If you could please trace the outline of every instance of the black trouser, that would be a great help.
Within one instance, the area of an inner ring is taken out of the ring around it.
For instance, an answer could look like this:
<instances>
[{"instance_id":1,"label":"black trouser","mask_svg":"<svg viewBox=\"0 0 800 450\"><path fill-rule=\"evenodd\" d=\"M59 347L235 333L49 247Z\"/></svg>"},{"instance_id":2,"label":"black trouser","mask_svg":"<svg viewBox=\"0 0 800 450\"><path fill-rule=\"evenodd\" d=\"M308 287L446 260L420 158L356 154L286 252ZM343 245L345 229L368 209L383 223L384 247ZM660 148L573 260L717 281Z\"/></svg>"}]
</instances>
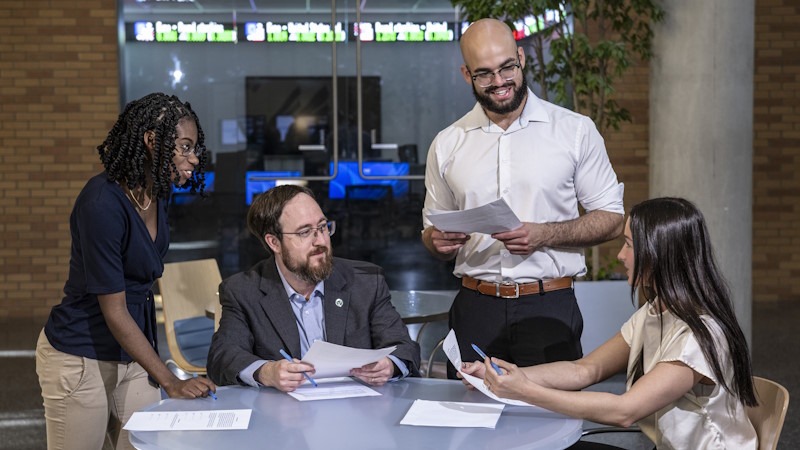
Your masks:
<instances>
[{"instance_id":1,"label":"black trouser","mask_svg":"<svg viewBox=\"0 0 800 450\"><path fill-rule=\"evenodd\" d=\"M457 336L462 361L469 362L481 359L470 345L474 343L489 356L497 357L523 367L548 362L579 359L583 355L580 340L583 327L583 319L572 288L528 295L513 299L505 299L487 295L462 287L456 297L449 313L449 324ZM456 378L456 371L448 361L448 378Z\"/></svg>"}]
</instances>

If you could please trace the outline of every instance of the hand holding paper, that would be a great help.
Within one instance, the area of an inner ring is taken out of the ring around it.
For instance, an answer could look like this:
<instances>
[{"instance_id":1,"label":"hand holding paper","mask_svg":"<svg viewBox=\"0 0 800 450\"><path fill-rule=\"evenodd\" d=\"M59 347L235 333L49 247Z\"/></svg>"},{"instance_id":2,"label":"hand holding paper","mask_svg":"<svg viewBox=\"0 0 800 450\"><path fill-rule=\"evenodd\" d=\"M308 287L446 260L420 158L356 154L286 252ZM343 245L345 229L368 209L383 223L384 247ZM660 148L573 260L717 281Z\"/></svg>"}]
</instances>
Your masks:
<instances>
[{"instance_id":1,"label":"hand holding paper","mask_svg":"<svg viewBox=\"0 0 800 450\"><path fill-rule=\"evenodd\" d=\"M358 368L351 369L350 375L356 377L369 384L377 386L381 386L387 382L393 376L395 367L393 362L388 357L384 357L378 361Z\"/></svg>"},{"instance_id":2,"label":"hand holding paper","mask_svg":"<svg viewBox=\"0 0 800 450\"><path fill-rule=\"evenodd\" d=\"M428 220L438 229L445 232L478 233L490 234L514 230L523 225L502 197L494 202L475 208L459 211L444 211L432 210L427 216Z\"/></svg>"},{"instance_id":3,"label":"hand holding paper","mask_svg":"<svg viewBox=\"0 0 800 450\"><path fill-rule=\"evenodd\" d=\"M366 365L378 362L386 357L395 350L396 346L379 349L361 349L342 346L318 340L314 342L301 361L313 365L316 379L331 377L349 376L352 369L359 369ZM380 367L378 371L384 368Z\"/></svg>"},{"instance_id":4,"label":"hand holding paper","mask_svg":"<svg viewBox=\"0 0 800 450\"><path fill-rule=\"evenodd\" d=\"M423 240L428 236L431 245L434 251L450 259L455 256L456 252L462 247L471 239L471 235L458 232L448 232L442 231L435 227L428 227L423 236Z\"/></svg>"},{"instance_id":5,"label":"hand holding paper","mask_svg":"<svg viewBox=\"0 0 800 450\"><path fill-rule=\"evenodd\" d=\"M463 378L465 380L485 395L499 402L519 406L534 406L522 401L502 398L494 394L486 388L482 379L473 376L466 373L461 370L462 364L460 353L456 336L454 330L451 329L443 343L443 347L450 361L459 372ZM484 370L484 375L487 373Z\"/></svg>"}]
</instances>

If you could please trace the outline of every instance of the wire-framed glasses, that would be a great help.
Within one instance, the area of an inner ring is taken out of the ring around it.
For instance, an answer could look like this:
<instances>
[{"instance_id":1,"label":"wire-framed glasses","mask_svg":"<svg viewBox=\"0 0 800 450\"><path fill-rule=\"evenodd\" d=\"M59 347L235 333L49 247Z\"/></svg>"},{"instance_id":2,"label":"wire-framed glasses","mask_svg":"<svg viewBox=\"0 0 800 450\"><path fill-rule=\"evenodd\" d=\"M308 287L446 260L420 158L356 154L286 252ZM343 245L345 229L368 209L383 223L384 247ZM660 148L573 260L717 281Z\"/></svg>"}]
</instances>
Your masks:
<instances>
[{"instance_id":1,"label":"wire-framed glasses","mask_svg":"<svg viewBox=\"0 0 800 450\"><path fill-rule=\"evenodd\" d=\"M516 75L517 71L521 66L519 59L516 63L512 63L504 66L495 71L485 71L474 74L470 73L473 82L477 82L480 87L488 87L492 85L496 74L500 76L505 81L511 81Z\"/></svg>"},{"instance_id":2,"label":"wire-framed glasses","mask_svg":"<svg viewBox=\"0 0 800 450\"><path fill-rule=\"evenodd\" d=\"M327 233L328 236L332 236L335 232L336 228L336 221L329 221L324 224L322 224L316 227L310 227L304 228L296 232L282 232L282 234L289 235L295 235L299 237L303 241L307 240L313 236L313 239L316 239L318 233Z\"/></svg>"},{"instance_id":3,"label":"wire-framed glasses","mask_svg":"<svg viewBox=\"0 0 800 450\"><path fill-rule=\"evenodd\" d=\"M202 153L202 150L198 150L196 146L190 147L187 143L177 144L177 149L179 154L184 157L188 157L192 154L199 158Z\"/></svg>"}]
</instances>

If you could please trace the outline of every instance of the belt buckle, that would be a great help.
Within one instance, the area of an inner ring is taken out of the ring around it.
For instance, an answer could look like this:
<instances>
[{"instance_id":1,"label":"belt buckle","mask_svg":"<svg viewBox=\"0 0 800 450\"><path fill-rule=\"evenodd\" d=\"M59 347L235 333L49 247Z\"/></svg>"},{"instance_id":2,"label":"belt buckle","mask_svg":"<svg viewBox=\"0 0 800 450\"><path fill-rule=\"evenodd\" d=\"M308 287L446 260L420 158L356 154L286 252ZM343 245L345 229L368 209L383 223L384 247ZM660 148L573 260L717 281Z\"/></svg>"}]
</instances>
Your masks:
<instances>
[{"instance_id":1,"label":"belt buckle","mask_svg":"<svg viewBox=\"0 0 800 450\"><path fill-rule=\"evenodd\" d=\"M503 281L503 282L496 284L496 296L500 298L507 299L515 299L519 298L519 284L514 282L507 281ZM515 289L515 294L507 296L501 294L500 289L501 284L503 286L509 286L514 285Z\"/></svg>"}]
</instances>

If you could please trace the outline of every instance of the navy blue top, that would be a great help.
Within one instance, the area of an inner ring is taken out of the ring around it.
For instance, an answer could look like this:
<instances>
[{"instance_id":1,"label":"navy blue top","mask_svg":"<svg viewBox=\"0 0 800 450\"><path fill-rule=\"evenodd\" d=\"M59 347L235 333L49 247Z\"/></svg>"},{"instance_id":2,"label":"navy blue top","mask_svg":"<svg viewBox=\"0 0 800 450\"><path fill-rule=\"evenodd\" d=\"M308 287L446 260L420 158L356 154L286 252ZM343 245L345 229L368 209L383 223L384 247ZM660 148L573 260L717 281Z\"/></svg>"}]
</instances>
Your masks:
<instances>
[{"instance_id":1,"label":"navy blue top","mask_svg":"<svg viewBox=\"0 0 800 450\"><path fill-rule=\"evenodd\" d=\"M125 291L128 311L151 344L155 345L155 309L151 288L155 280L161 276L164 268L163 259L169 247L168 200L158 200L156 241L152 240L146 225L118 183L108 181L104 172L89 180L77 198L70 217L70 228L72 241L69 276L64 288L65 295L60 305L53 307L45 327L45 333L52 346L62 352L104 361L132 361L131 357L121 348L109 329L100 308L97 296Z\"/></svg>"}]
</instances>

